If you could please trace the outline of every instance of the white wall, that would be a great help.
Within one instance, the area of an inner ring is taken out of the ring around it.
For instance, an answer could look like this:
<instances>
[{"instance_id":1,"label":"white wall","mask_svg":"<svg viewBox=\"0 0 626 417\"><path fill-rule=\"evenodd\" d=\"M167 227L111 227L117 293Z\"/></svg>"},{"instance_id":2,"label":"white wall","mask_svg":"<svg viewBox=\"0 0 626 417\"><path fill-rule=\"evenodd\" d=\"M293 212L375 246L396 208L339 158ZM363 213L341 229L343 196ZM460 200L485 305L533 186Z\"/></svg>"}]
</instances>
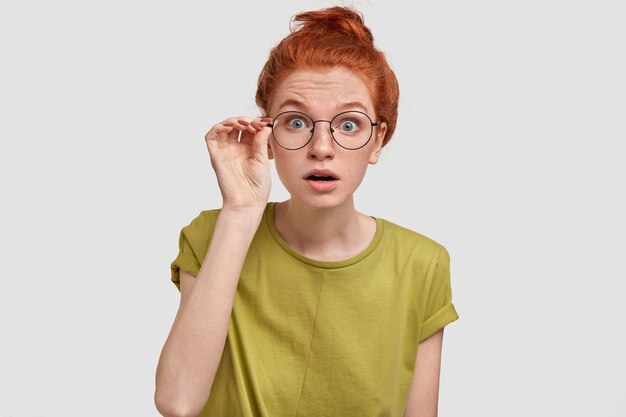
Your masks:
<instances>
[{"instance_id":1,"label":"white wall","mask_svg":"<svg viewBox=\"0 0 626 417\"><path fill-rule=\"evenodd\" d=\"M624 416L623 376L626 372L622 301L626 274L620 259L624 251L624 116L626 108L624 4L617 1L463 1L409 2L372 0L355 2L400 80L401 102L397 132L377 165L371 167L356 197L357 208L433 237L445 245L451 254L453 298L461 319L445 329L440 398L440 416ZM234 115L256 116L254 97L257 76L271 47L287 34L289 18L299 11L334 5L323 1L178 2L112 1L15 2L0 9L2 64L0 68L0 168L3 199L0 220L3 270L0 297L0 416L158 416L153 403L155 366L178 306L179 293L170 281L169 264L176 257L178 232L203 209L220 207L221 199L203 136L214 123ZM271 201L280 201L288 197L273 169Z\"/></svg>"}]
</instances>

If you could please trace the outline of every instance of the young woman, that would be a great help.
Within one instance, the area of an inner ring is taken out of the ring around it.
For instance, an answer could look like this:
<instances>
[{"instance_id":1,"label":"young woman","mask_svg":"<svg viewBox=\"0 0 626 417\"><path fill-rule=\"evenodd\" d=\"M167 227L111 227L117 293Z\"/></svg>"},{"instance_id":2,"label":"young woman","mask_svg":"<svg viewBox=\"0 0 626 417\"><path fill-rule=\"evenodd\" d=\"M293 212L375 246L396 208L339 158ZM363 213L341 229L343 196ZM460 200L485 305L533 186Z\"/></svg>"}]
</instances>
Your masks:
<instances>
[{"instance_id":1,"label":"young woman","mask_svg":"<svg viewBox=\"0 0 626 417\"><path fill-rule=\"evenodd\" d=\"M436 416L443 327L459 318L452 303L448 251L436 241L383 219L365 215L355 209L353 196L370 164L375 164L395 129L399 93L397 81L383 54L374 47L372 35L357 12L349 8L336 7L296 15L300 26L274 48L259 78L256 101L266 118L231 117L213 126L205 138L223 199L222 208L202 211L179 235L180 252L171 266L172 280L181 292L180 306L157 366L155 404L163 416ZM270 158L275 161L276 171L292 198L282 202L268 202L270 190Z\"/></svg>"}]
</instances>

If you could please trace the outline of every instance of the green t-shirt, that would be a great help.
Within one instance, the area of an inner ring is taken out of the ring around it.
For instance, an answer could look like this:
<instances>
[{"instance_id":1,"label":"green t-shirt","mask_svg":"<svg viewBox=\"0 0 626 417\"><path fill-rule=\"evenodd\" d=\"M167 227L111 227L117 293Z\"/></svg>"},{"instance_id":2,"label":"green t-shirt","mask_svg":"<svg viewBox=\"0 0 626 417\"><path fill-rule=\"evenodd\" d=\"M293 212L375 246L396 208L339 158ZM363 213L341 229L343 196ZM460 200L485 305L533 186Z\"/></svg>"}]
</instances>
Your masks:
<instances>
[{"instance_id":1,"label":"green t-shirt","mask_svg":"<svg viewBox=\"0 0 626 417\"><path fill-rule=\"evenodd\" d=\"M428 237L377 217L377 231L370 245L358 255L342 261L319 261L304 256L291 249L277 232L273 219L275 202L269 202L248 251L236 292L223 355L201 417L312 416L404 416L419 343L458 318L451 296L449 254L443 246ZM180 231L178 255L171 265L171 279L180 290L179 267L196 277L206 253L220 209L204 210Z\"/></svg>"}]
</instances>

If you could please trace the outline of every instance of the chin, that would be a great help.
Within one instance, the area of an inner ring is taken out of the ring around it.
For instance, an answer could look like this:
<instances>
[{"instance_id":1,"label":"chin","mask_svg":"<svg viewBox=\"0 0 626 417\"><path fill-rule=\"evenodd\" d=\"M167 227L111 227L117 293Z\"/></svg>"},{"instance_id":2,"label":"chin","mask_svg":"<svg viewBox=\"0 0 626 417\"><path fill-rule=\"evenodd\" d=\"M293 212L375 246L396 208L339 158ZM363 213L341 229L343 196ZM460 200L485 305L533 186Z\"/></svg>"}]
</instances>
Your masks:
<instances>
[{"instance_id":1,"label":"chin","mask_svg":"<svg viewBox=\"0 0 626 417\"><path fill-rule=\"evenodd\" d=\"M311 209L325 209L338 207L350 201L353 194L347 195L339 190L336 189L328 193L318 193L312 192L305 188L304 191L295 193L290 191L291 200Z\"/></svg>"}]
</instances>

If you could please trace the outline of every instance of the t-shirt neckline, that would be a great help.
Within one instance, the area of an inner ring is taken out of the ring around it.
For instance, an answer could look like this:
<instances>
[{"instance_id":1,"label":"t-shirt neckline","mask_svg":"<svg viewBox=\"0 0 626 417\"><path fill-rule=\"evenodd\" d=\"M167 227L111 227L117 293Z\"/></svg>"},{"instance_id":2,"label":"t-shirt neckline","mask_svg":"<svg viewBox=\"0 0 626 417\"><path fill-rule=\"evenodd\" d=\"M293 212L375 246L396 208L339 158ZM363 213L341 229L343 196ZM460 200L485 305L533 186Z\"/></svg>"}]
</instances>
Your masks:
<instances>
[{"instance_id":1,"label":"t-shirt neckline","mask_svg":"<svg viewBox=\"0 0 626 417\"><path fill-rule=\"evenodd\" d=\"M294 250L285 242L276 229L274 221L274 209L276 202L268 202L266 208L265 217L267 225L275 241L287 252L292 256L302 262L315 267L329 269L340 268L352 265L367 257L377 246L381 240L384 232L384 223L382 219L372 216L376 221L377 227L375 235L369 245L360 253L350 258L338 261L323 261L310 258Z\"/></svg>"}]
</instances>

